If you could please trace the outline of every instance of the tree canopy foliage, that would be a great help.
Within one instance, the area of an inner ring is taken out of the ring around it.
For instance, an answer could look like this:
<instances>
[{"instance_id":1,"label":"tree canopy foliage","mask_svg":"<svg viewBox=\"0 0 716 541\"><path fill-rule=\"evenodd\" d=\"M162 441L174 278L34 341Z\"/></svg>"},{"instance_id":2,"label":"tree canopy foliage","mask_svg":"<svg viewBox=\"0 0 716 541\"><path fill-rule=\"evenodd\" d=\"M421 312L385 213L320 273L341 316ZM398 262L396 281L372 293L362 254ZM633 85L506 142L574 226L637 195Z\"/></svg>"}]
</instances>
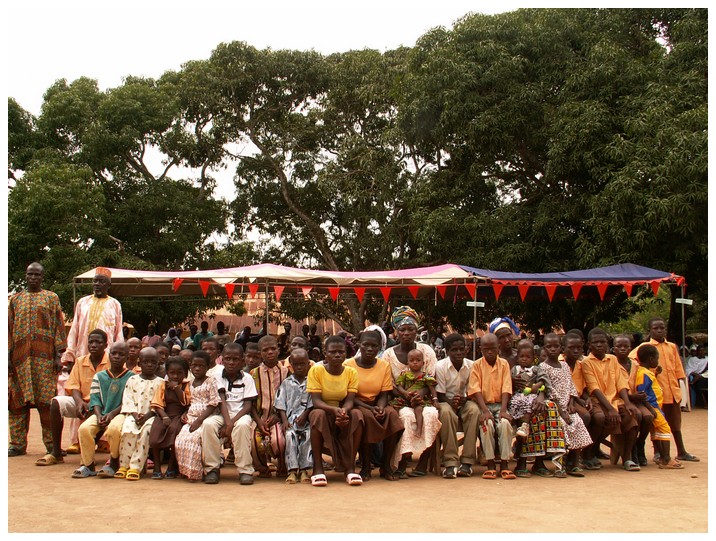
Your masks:
<instances>
[{"instance_id":1,"label":"tree canopy foliage","mask_svg":"<svg viewBox=\"0 0 716 541\"><path fill-rule=\"evenodd\" d=\"M242 42L220 43L207 60L194 60L156 80L129 76L120 87L100 91L95 80L58 81L47 90L41 113L35 118L9 99L9 243L11 284L18 283L29 260L43 261L54 289L65 292L72 275L96 264L162 269L206 268L264 261L337 270L371 270L453 262L501 270L541 272L586 268L628 261L685 275L692 295L707 302L707 10L701 9L524 9L499 15L468 15L450 29L436 28L423 35L413 47L387 51L362 50L323 55L313 51L258 49ZM557 325L586 328L601 321L617 321L639 306L621 294L595 308L591 301L556 300L549 304L501 300L480 313L481 321L508 311L533 332ZM384 317L386 305L368 294L362 301L315 298L309 303L287 296L280 308L293 316L329 317L355 332L365 320ZM446 321L463 330L473 313L451 303L421 303L430 322ZM140 318L180 320L211 303L191 302L172 309L155 304L134 309ZM218 178L232 174L236 194L227 201L216 197Z\"/></svg>"}]
</instances>

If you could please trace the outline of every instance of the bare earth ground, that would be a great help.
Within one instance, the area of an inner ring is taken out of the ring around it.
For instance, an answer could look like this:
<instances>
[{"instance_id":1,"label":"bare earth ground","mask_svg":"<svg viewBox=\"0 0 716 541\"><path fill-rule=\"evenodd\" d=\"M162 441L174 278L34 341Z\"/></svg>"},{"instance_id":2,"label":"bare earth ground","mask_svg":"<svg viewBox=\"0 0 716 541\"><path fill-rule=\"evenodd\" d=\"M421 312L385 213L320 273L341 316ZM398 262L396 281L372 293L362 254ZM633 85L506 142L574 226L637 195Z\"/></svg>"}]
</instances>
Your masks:
<instances>
[{"instance_id":1,"label":"bare earth ground","mask_svg":"<svg viewBox=\"0 0 716 541\"><path fill-rule=\"evenodd\" d=\"M683 427L688 451L702 458L700 463L688 463L683 471L660 470L652 463L640 472L627 472L606 463L602 471L586 472L586 478L548 479L536 477L511 481L480 479L483 467L470 479L445 480L433 475L390 483L377 477L360 487L348 487L336 472L328 472L329 485L323 489L304 485L286 486L282 479L257 479L253 486L240 486L234 466L224 466L218 486L179 480L152 480L146 477L137 482L99 478L71 479L70 474L79 464L79 455L67 456L65 464L37 468L33 462L44 454L36 411L32 413L29 455L8 459L8 532L409 532L708 532L707 411L702 409L683 414ZM400 514L406 519L396 519L396 506L411 509ZM101 453L97 459L103 462L109 456ZM189 513L189 508L206 512ZM647 442L647 456L652 456Z\"/></svg>"}]
</instances>

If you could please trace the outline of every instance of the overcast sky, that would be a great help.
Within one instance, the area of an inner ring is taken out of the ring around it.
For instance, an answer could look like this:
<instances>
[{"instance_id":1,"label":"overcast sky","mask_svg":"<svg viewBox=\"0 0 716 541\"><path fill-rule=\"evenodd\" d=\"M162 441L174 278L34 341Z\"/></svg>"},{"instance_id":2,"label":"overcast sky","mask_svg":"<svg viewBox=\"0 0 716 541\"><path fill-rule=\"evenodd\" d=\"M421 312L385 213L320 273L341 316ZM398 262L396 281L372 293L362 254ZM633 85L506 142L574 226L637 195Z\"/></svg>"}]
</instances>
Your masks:
<instances>
[{"instance_id":1,"label":"overcast sky","mask_svg":"<svg viewBox=\"0 0 716 541\"><path fill-rule=\"evenodd\" d=\"M242 40L258 48L315 50L326 53L371 47L383 51L402 45L412 46L418 37L435 26L450 27L456 20L469 12L493 13L517 9L519 2L448 0L439 1L369 0L356 1L322 0L310 1L268 0L249 2L234 0L173 1L155 0L126 0L121 2L24 0L5 3L7 62L7 94L17 100L22 107L35 115L39 114L44 92L58 79L74 80L81 76L97 79L101 89L119 86L126 75L158 77L167 70L177 70L185 61L207 58L218 43Z\"/></svg>"}]
</instances>

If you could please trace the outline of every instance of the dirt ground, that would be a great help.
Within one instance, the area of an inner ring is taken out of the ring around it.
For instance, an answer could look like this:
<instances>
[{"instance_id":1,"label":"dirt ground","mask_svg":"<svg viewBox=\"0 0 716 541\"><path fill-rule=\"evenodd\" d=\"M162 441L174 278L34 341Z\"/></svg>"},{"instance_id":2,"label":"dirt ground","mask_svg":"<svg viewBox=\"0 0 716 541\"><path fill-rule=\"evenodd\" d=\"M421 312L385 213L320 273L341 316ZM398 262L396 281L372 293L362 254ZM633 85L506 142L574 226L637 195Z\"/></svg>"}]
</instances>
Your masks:
<instances>
[{"instance_id":1,"label":"dirt ground","mask_svg":"<svg viewBox=\"0 0 716 541\"><path fill-rule=\"evenodd\" d=\"M682 415L687 449L702 459L700 463L688 463L682 471L659 470L653 463L639 472L628 472L607 464L598 472L586 472L586 478L533 478L509 481L481 479L482 466L472 478L447 480L434 476L389 482L377 477L359 487L349 487L338 473L328 472L329 486L320 489L306 485L285 486L283 479L257 479L253 486L239 486L237 471L228 465L221 470L221 481L217 486L178 480L152 480L146 477L137 482L99 478L71 479L70 474L79 464L79 455L67 456L65 464L37 468L33 462L43 454L37 414L33 411L28 455L8 459L8 532L209 532L537 532L708 532L708 411L699 409ZM404 519L396 519L396 505L408 510L400 512ZM108 456L100 453L98 459L104 461ZM188 509L206 510L191 514Z\"/></svg>"}]
</instances>

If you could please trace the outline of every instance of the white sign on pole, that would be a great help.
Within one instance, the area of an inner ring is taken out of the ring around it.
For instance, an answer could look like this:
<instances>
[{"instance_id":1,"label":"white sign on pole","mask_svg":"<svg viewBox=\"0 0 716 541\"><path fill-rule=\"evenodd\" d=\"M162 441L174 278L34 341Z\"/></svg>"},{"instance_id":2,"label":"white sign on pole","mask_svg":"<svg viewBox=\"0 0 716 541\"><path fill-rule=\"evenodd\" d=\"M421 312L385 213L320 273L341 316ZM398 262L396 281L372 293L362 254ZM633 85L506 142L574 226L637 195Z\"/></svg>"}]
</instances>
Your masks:
<instances>
[{"instance_id":1,"label":"white sign on pole","mask_svg":"<svg viewBox=\"0 0 716 541\"><path fill-rule=\"evenodd\" d=\"M676 298L675 301L677 303L687 305L693 305L693 299L683 298Z\"/></svg>"},{"instance_id":2,"label":"white sign on pole","mask_svg":"<svg viewBox=\"0 0 716 541\"><path fill-rule=\"evenodd\" d=\"M484 302L474 301L467 301L466 304L469 307L476 307L481 308L485 306L485 304Z\"/></svg>"}]
</instances>

